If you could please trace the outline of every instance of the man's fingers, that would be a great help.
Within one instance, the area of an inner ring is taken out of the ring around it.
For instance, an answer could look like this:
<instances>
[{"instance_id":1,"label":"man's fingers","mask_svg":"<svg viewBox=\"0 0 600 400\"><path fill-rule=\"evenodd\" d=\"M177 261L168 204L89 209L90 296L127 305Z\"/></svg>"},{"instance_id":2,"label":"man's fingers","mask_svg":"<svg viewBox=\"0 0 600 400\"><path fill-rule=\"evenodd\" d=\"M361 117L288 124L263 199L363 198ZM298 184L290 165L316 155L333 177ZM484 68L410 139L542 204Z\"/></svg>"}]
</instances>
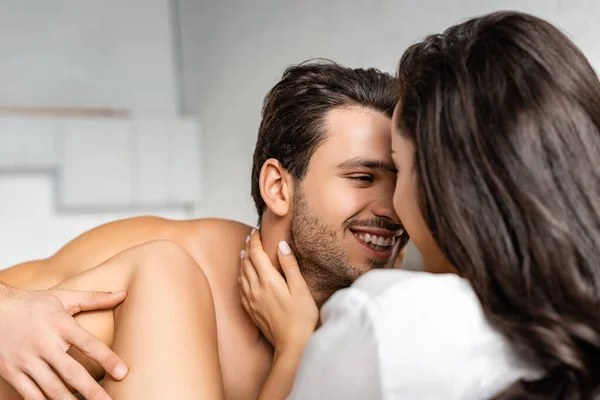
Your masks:
<instances>
[{"instance_id":1,"label":"man's fingers","mask_svg":"<svg viewBox=\"0 0 600 400\"><path fill-rule=\"evenodd\" d=\"M52 400L64 400L62 399L76 400L75 396L69 391L65 385L52 369L47 364L40 360L34 365L28 365L26 371L35 381L48 398Z\"/></svg>"},{"instance_id":2,"label":"man's fingers","mask_svg":"<svg viewBox=\"0 0 600 400\"><path fill-rule=\"evenodd\" d=\"M89 291L53 290L52 292L61 302L67 311L72 315L76 314L83 311L90 311L113 308L125 300L126 296L126 291L111 292Z\"/></svg>"},{"instance_id":3,"label":"man's fingers","mask_svg":"<svg viewBox=\"0 0 600 400\"><path fill-rule=\"evenodd\" d=\"M9 384L19 393L19 395L25 399L36 400L45 400L46 398L42 393L38 387L32 380L29 376L22 372L17 374L10 378L6 379Z\"/></svg>"},{"instance_id":4,"label":"man's fingers","mask_svg":"<svg viewBox=\"0 0 600 400\"><path fill-rule=\"evenodd\" d=\"M73 320L73 327L68 330L64 338L65 341L78 349L87 356L98 363L102 368L116 380L123 380L127 374L127 368L124 362L107 346L100 340L82 328Z\"/></svg>"},{"instance_id":5,"label":"man's fingers","mask_svg":"<svg viewBox=\"0 0 600 400\"><path fill-rule=\"evenodd\" d=\"M281 266L286 278L287 283L291 293L298 290L307 290L307 285L299 269L298 263L288 243L284 241L280 241L278 245L278 258Z\"/></svg>"},{"instance_id":6,"label":"man's fingers","mask_svg":"<svg viewBox=\"0 0 600 400\"><path fill-rule=\"evenodd\" d=\"M88 372L82 365L67 354L63 352L56 352L48 362L50 363L65 382L76 390L87 400L110 400L110 398L103 388L99 384Z\"/></svg>"}]
</instances>

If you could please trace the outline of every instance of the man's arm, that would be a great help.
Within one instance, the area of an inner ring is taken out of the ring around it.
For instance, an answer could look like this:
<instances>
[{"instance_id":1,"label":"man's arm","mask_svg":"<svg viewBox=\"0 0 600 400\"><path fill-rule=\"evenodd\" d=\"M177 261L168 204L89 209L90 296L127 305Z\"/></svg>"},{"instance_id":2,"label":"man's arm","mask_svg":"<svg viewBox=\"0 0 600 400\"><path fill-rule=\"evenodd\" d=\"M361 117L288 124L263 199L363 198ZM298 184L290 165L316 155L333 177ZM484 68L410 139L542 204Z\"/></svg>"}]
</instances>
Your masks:
<instances>
[{"instance_id":1,"label":"man's arm","mask_svg":"<svg viewBox=\"0 0 600 400\"><path fill-rule=\"evenodd\" d=\"M0 271L0 280L14 287L31 290L41 290L50 288L103 262L122 251L149 241L163 239L173 241L184 247L184 236L179 233L180 229L188 222L184 221L174 221L156 217L138 217L113 222L97 227L79 236L67 244L50 258L23 263L4 270Z\"/></svg>"}]
</instances>

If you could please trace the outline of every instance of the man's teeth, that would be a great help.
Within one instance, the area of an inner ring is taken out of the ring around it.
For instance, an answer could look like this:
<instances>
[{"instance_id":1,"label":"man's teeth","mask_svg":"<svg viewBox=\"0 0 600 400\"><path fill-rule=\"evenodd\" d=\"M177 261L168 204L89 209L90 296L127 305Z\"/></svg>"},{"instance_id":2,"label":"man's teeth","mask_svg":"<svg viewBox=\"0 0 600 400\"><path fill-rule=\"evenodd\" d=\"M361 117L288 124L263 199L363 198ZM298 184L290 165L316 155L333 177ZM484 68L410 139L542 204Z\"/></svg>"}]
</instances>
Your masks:
<instances>
[{"instance_id":1,"label":"man's teeth","mask_svg":"<svg viewBox=\"0 0 600 400\"><path fill-rule=\"evenodd\" d=\"M368 234L358 234L358 237L362 240L368 243L370 243L374 245L386 247L389 247L394 245L396 240L396 237L383 237L370 234L366 233Z\"/></svg>"}]
</instances>

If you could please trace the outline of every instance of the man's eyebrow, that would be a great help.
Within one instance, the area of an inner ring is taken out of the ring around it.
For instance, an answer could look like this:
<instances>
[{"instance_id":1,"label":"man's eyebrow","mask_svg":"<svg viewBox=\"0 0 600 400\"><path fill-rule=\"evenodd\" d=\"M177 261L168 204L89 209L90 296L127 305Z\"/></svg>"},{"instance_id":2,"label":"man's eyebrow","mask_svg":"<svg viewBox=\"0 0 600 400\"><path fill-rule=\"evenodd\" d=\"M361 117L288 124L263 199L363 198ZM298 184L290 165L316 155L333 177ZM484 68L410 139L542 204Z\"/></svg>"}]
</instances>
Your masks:
<instances>
[{"instance_id":1,"label":"man's eyebrow","mask_svg":"<svg viewBox=\"0 0 600 400\"><path fill-rule=\"evenodd\" d=\"M395 174L398 172L394 165L390 163L384 161L373 159L367 159L359 157L357 157L350 159L346 160L336 166L338 167L336 168L343 169L364 168L378 170L386 172L391 172Z\"/></svg>"}]
</instances>

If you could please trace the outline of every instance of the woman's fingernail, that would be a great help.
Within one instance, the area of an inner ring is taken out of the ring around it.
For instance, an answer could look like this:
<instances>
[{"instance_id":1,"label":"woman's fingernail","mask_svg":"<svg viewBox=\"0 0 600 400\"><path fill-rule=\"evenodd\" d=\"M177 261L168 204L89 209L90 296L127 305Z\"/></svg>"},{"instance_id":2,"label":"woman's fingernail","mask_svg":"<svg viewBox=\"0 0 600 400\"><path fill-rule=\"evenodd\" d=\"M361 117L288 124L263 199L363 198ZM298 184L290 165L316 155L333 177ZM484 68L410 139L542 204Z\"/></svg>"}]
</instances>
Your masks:
<instances>
[{"instance_id":1,"label":"woman's fingernail","mask_svg":"<svg viewBox=\"0 0 600 400\"><path fill-rule=\"evenodd\" d=\"M247 236L246 241L247 244L250 240L252 238L249 236Z\"/></svg>"},{"instance_id":2,"label":"woman's fingernail","mask_svg":"<svg viewBox=\"0 0 600 400\"><path fill-rule=\"evenodd\" d=\"M257 231L255 230L257 229L253 228L250 234L251 235L252 235Z\"/></svg>"},{"instance_id":3,"label":"woman's fingernail","mask_svg":"<svg viewBox=\"0 0 600 400\"><path fill-rule=\"evenodd\" d=\"M245 254L245 250L241 250L240 254L240 258L244 258Z\"/></svg>"},{"instance_id":4,"label":"woman's fingernail","mask_svg":"<svg viewBox=\"0 0 600 400\"><path fill-rule=\"evenodd\" d=\"M279 249L282 255L287 255L291 254L291 249L289 245L286 241L280 241L278 247L279 245Z\"/></svg>"}]
</instances>

